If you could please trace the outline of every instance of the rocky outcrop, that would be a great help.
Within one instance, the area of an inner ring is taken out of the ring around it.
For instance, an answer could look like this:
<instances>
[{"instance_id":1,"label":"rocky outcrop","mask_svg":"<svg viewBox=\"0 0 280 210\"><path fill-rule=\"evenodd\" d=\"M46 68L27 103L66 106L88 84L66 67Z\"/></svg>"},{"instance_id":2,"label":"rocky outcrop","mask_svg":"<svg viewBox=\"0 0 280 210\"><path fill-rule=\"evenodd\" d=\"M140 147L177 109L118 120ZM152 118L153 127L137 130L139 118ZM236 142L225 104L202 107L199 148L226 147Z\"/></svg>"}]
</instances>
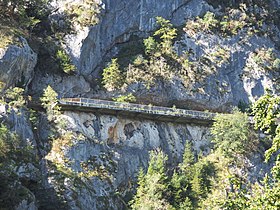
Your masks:
<instances>
[{"instance_id":1,"label":"rocky outcrop","mask_svg":"<svg viewBox=\"0 0 280 210\"><path fill-rule=\"evenodd\" d=\"M51 74L40 72L36 72L34 76L34 80L32 82L30 86L29 94L37 98L41 97L43 93L43 90L49 85L57 92L60 98L63 97L79 97L79 96L88 94L92 95L93 91L89 83L85 80L83 76L73 75L69 75L63 74L65 75L57 74Z\"/></svg>"},{"instance_id":2,"label":"rocky outcrop","mask_svg":"<svg viewBox=\"0 0 280 210\"><path fill-rule=\"evenodd\" d=\"M233 36L224 37L220 34L206 33L202 31L191 36L187 34L183 34L182 38L175 43L175 49L180 56L184 51L189 51L193 52L192 59L197 60L206 57L220 47L228 50L230 54L228 62L212 71L214 63L213 58L209 58L208 65L209 69L205 68L204 72L196 73L205 77L204 81L198 80L191 86L186 85L182 78L175 76L170 81L164 80L160 80L156 82L154 86L148 89L140 82L133 83L123 90L123 92L131 92L143 103L170 106L175 105L182 108L221 111L226 111L230 110L232 105L247 104L254 102L256 98L263 94L265 89L269 88L273 90L277 89L276 85L271 83L280 76L272 72L266 72L255 69L254 72L246 73L249 55L261 47L277 49L277 45L279 38L279 29L275 26L264 25L264 31L272 27L275 32L275 36L248 35L245 30ZM116 55L125 43L130 43L131 37L140 39L149 35L156 27L155 20L155 16L161 16L170 20L176 26L184 26L187 20L193 19L198 16L202 16L208 11L220 14L223 9L210 1L201 0L197 1L191 0L161 1L163 2L145 1L136 1L108 0L100 2L101 11L100 20L98 24L90 28L79 29L76 34L69 35L65 37L65 47L71 56L78 69L79 73L84 76L91 89L83 88L85 83L80 80L76 82L77 91L68 91L70 88L58 88L65 90L67 96L85 95L91 97L110 98L116 94L98 92L94 92L99 88L95 80L100 78L100 71L106 62ZM279 1L272 1L271 6L275 7L279 6Z\"/></svg>"},{"instance_id":3,"label":"rocky outcrop","mask_svg":"<svg viewBox=\"0 0 280 210\"><path fill-rule=\"evenodd\" d=\"M141 37L146 37L148 33L155 29L156 25L155 20L155 16L160 16L173 21L171 22L178 26L184 24L187 18L199 16L209 10L211 10L211 6L201 0L197 1L187 0L177 0L175 1L171 0L149 1L142 0L136 2L132 0L127 1L119 0L107 0L101 5L103 9L99 23L96 26L92 27L87 37L82 42L81 48L79 45L68 44L70 53L77 56L73 59L77 60L78 67L81 73L87 76L90 81L98 75L98 69L104 60L104 56L108 56L107 58L113 55L118 51L117 46L123 43L128 42L131 36L134 35ZM77 55L78 48L80 51L80 55Z\"/></svg>"},{"instance_id":4,"label":"rocky outcrop","mask_svg":"<svg viewBox=\"0 0 280 210\"><path fill-rule=\"evenodd\" d=\"M94 171L97 171L96 175L90 179L78 194L76 195L79 202L71 203L79 209L124 209L121 199L134 191L134 186L138 172L140 167L147 168L150 150L161 148L169 157L169 163L170 167L175 166L182 158L185 142L192 142L195 153L203 152L205 154L210 153L209 144L209 128L191 124L188 125L137 119L132 119L107 115L101 115L90 113L78 113L65 111L63 116L68 122L68 129L78 135L84 136L73 141L70 148L65 147L63 151L74 172L81 172L90 168ZM70 184L63 186L69 190L68 195L73 195L73 186ZM87 169L82 167L87 162ZM70 196L69 199L73 202L74 198ZM84 174L91 173L90 170Z\"/></svg>"},{"instance_id":5,"label":"rocky outcrop","mask_svg":"<svg viewBox=\"0 0 280 210\"><path fill-rule=\"evenodd\" d=\"M30 47L27 42L24 38L20 37L19 40L20 43L17 45L10 45L3 49L0 49L0 82L4 83L5 87L13 87L20 83L21 84L26 87L30 82L33 76L34 72L34 68L37 62L37 55Z\"/></svg>"},{"instance_id":6,"label":"rocky outcrop","mask_svg":"<svg viewBox=\"0 0 280 210\"><path fill-rule=\"evenodd\" d=\"M35 147L37 146L30 122L27 117L29 113L25 111L27 110L17 110L12 108L7 105L2 105L1 103L0 108L0 117L1 123L7 126L11 132L15 132L19 137L22 141L23 146L24 145L33 145L31 146Z\"/></svg>"}]
</instances>

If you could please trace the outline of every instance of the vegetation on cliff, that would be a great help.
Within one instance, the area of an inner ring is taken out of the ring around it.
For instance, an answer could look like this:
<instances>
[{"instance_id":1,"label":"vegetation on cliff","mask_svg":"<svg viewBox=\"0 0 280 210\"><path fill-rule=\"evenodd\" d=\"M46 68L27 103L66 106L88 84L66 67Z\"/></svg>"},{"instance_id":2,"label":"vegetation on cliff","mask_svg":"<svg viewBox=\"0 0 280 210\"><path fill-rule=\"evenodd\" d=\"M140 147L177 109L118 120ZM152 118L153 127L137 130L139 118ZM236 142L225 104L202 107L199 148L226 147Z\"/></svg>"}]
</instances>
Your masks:
<instances>
[{"instance_id":1,"label":"vegetation on cliff","mask_svg":"<svg viewBox=\"0 0 280 210\"><path fill-rule=\"evenodd\" d=\"M272 146L266 152L266 161L268 161L273 157L274 166L272 168L260 182L248 182L248 166L246 166L246 159L250 158L262 144L255 131L251 126L247 115L236 110L233 114L221 114L217 115L211 130L213 137L212 141L214 145L210 154L206 156L194 156L189 143L186 143L183 161L173 170L173 175L170 177L170 171L165 166L167 158L164 154L160 153L151 152L149 166L158 169L153 171L148 169L146 174L141 169L138 179L138 185L137 192L131 203L133 209L278 209L280 205L279 201L280 195L279 185L280 181L279 128L278 120L279 114L279 97L267 94L262 97L254 104L253 109L255 128L267 133L266 141L272 140ZM155 183L161 180L160 185L165 187L154 189ZM164 177L164 179L159 179L155 177ZM152 200L153 207L149 206Z\"/></svg>"}]
</instances>

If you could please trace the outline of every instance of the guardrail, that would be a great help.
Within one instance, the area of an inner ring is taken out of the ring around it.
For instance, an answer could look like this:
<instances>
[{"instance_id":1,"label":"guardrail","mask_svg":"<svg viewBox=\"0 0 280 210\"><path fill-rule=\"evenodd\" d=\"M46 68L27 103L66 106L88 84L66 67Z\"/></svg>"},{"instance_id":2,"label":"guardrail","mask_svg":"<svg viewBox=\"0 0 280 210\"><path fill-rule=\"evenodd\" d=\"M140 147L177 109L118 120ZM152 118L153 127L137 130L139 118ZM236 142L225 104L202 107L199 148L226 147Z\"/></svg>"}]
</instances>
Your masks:
<instances>
[{"instance_id":1,"label":"guardrail","mask_svg":"<svg viewBox=\"0 0 280 210\"><path fill-rule=\"evenodd\" d=\"M107 109L123 111L143 113L167 116L192 118L204 120L213 120L215 114L206 112L198 111L188 110L173 108L164 107L148 105L145 105L129 103L118 102L102 100L98 99L78 98L63 98L59 100L59 103L62 107L63 105L70 106L68 105L73 106L90 107L94 108Z\"/></svg>"}]
</instances>

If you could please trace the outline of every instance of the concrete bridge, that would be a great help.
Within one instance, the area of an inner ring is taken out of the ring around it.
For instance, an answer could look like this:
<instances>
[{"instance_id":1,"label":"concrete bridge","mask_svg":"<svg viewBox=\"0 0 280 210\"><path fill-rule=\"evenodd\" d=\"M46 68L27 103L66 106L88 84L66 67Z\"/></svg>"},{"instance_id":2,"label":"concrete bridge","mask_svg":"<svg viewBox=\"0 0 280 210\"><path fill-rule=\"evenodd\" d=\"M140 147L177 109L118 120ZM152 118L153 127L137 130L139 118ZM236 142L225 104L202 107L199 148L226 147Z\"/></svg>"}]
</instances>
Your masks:
<instances>
[{"instance_id":1,"label":"concrete bridge","mask_svg":"<svg viewBox=\"0 0 280 210\"><path fill-rule=\"evenodd\" d=\"M176 123L190 123L208 125L212 124L215 115L214 113L198 111L173 108L163 107L157 106L128 103L109 101L96 99L80 98L64 98L60 99L58 103L62 110L89 112L106 114L123 116L131 118L139 118L152 120L159 121L164 121Z\"/></svg>"}]
</instances>

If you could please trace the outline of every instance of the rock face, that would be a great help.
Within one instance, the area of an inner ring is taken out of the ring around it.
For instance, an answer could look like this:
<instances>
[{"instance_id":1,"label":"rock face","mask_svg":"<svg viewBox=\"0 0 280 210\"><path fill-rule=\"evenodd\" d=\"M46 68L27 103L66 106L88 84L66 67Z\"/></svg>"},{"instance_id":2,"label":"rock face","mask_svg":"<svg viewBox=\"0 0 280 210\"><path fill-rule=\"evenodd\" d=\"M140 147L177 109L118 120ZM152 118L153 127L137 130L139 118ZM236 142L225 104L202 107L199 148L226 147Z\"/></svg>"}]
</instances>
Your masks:
<instances>
[{"instance_id":1,"label":"rock face","mask_svg":"<svg viewBox=\"0 0 280 210\"><path fill-rule=\"evenodd\" d=\"M263 24L264 29L268 31L272 27L275 32L274 36L250 35L243 31L233 36L224 37L220 34L216 34L201 32L197 33L192 36L185 34L175 44L175 49L179 55L186 51L193 51L192 59L198 60L204 57L206 57L220 47L227 49L230 53L228 62L218 67L216 70L209 73L207 71L198 73L206 77L203 82L199 80L194 83L192 87L186 86L181 78L177 77L173 77L170 81L157 81L155 85L148 90L141 82L133 83L122 91L132 93L143 103L170 106L175 105L179 107L190 109L207 109L217 111L228 111L232 105L247 104L254 102L256 98L263 94L265 89L269 88L277 92L277 88L273 80L280 76L274 73L261 71L256 69L247 71L247 65L250 59L250 54L262 47L275 49L276 54L279 56L278 45L280 39L279 34L279 29L277 25L271 26ZM81 95L92 97L112 98L112 94L94 91L98 89L96 78L99 78L101 69L106 61L108 61L117 54L124 44L128 43L136 37L139 39L147 37L156 27L155 20L155 16L161 16L171 21L176 26L184 26L188 20L193 19L198 16L202 16L208 11L221 14L221 7L217 7L216 3L212 5L211 1L201 0L165 0L155 2L148 0L135 1L131 0L126 1L120 0L107 0L99 3L102 10L99 23L89 29L88 28L80 29L76 35L70 35L65 38L65 47L73 59L78 68L79 74L83 76L91 89L83 88L85 83L81 80L77 80L76 85L76 91L67 91L67 87L57 88L65 90L61 95L76 96ZM271 7L279 7L279 1L271 1ZM210 70L214 64L210 62L208 65ZM213 62L213 58L208 59ZM42 84L47 84L44 80Z\"/></svg>"},{"instance_id":2,"label":"rock face","mask_svg":"<svg viewBox=\"0 0 280 210\"><path fill-rule=\"evenodd\" d=\"M266 45L266 49L277 49L276 44L269 38L262 38L255 36L244 38L239 35L232 38L224 38L212 34L198 33L191 38L185 34L182 40L175 44L179 47L181 52L188 50L194 52L193 58L197 60L203 56L207 57L216 46L222 46L230 52L229 61L214 70L215 71L205 68L205 72L197 73L198 79L191 86L185 86L184 79L174 76L171 81L159 81L152 87L148 90L143 84L136 82L130 85L126 90L132 93L142 102L147 104L151 103L161 105L175 106L190 109L203 110L207 109L217 111L229 111L231 106L236 106L241 103L248 104L255 102L258 98L264 94L265 89L269 89L276 93L279 89L276 80L280 76L278 71L266 71L254 64L250 55Z\"/></svg>"},{"instance_id":3,"label":"rock face","mask_svg":"<svg viewBox=\"0 0 280 210\"><path fill-rule=\"evenodd\" d=\"M34 76L34 78L30 86L29 94L36 97L37 98L41 97L43 93L43 90L49 85L57 92L60 98L63 97L79 97L79 96L88 94L92 95L92 90L90 84L85 80L83 76L76 76L78 75L72 76L67 75L51 74L45 74L41 72L36 72Z\"/></svg>"},{"instance_id":4,"label":"rock face","mask_svg":"<svg viewBox=\"0 0 280 210\"><path fill-rule=\"evenodd\" d=\"M6 87L12 87L19 83L26 87L30 82L33 76L35 66L37 62L37 54L33 52L33 51L29 46L26 40L21 37L20 40L20 45L10 45L4 49L0 49L0 81L4 83Z\"/></svg>"},{"instance_id":5,"label":"rock face","mask_svg":"<svg viewBox=\"0 0 280 210\"><path fill-rule=\"evenodd\" d=\"M23 110L17 110L11 109L11 107L5 105L1 105L0 108L0 117L1 123L5 124L9 127L9 131L17 133L19 136L23 141L22 143L25 145L29 145L36 146L36 142L34 136L31 125L27 117L25 116L28 116L27 112Z\"/></svg>"},{"instance_id":6,"label":"rock face","mask_svg":"<svg viewBox=\"0 0 280 210\"><path fill-rule=\"evenodd\" d=\"M96 168L101 167L104 171L98 170L98 174L87 183L87 187L82 189L77 196L78 202L72 202L72 209L123 209L124 207L116 194L117 191L122 196L128 196L133 192L133 188L140 167L147 168L149 156L148 152L154 149L161 148L169 157L169 163L170 167L181 161L185 143L192 142L195 153L203 152L205 154L210 153L209 144L209 128L192 124L178 124L137 119L131 119L107 115L101 115L89 113L78 113L65 111L63 116L68 122L68 130L72 130L75 134L82 134L85 140L74 141L73 145L69 148L64 150L66 156L71 164L72 170L77 172L82 171L82 163L90 163L86 166ZM75 200L70 195L70 200Z\"/></svg>"},{"instance_id":7,"label":"rock face","mask_svg":"<svg viewBox=\"0 0 280 210\"><path fill-rule=\"evenodd\" d=\"M170 20L176 26L184 26L187 20L204 15L208 10L218 15L222 8L211 6L211 1L201 0L105 0L100 3L102 11L99 23L95 27L81 29L78 33L66 36L64 46L78 69L77 74L69 75L37 68L34 74L37 56L22 37L20 46L12 45L0 50L0 81L5 83L7 88L20 83L29 89L29 95L40 97L43 89L50 85L59 93L59 97L91 97L110 98L116 94L133 93L141 103L171 106L200 110L228 111L233 104L252 102L264 93L265 88L270 88L275 92L279 89L274 81L279 79L279 71L262 71L251 56L262 47L275 49L276 56L280 56L279 47L280 33L277 24L272 29L277 32L274 36L248 35L243 31L233 36L225 37L218 34L199 32L192 35L184 34L176 41L174 48L179 56L186 51L192 51L191 60L196 61L206 57L205 71L196 73L198 80L187 86L183 79L176 75L167 81L159 79L149 90L139 81L126 85L120 91L109 93L100 91L96 81L105 62L116 56L122 47L134 38L141 39L147 37L156 28L155 17L160 16ZM20 165L15 172L23 182L36 185L26 198L19 203L17 209L35 209L39 206L48 209L52 204L57 209L124 209L123 197L128 200L134 191L134 186L139 167L147 168L149 151L160 148L168 155L171 168L181 161L185 142L192 142L195 153L208 154L210 149L209 127L192 124L179 124L128 118L115 116L69 111L63 113L63 118L67 120L67 129L59 132L65 134L70 131L73 135L71 142L61 139L63 145L55 145L52 136L49 136L50 123L42 116L35 132L30 122L28 113L14 110L8 113L8 107L0 106L0 120L21 137L23 147L32 145L32 151L40 161L36 164L30 163ZM230 51L228 61L213 70L210 56L219 46ZM248 163L252 174L259 174L264 166L260 162L261 157L255 156L253 161ZM66 168L55 166L54 160L63 161L62 155L67 159ZM280 7L280 1L276 0L273 6ZM56 6L64 1L58 0ZM68 169L74 170L74 175Z\"/></svg>"},{"instance_id":8,"label":"rock face","mask_svg":"<svg viewBox=\"0 0 280 210\"><path fill-rule=\"evenodd\" d=\"M75 55L75 61L78 57L77 63L80 70L83 75L89 76L93 79L97 74L96 68L100 65L103 59L107 54L112 55L118 45L129 41L130 37L134 35L142 37L146 37L150 31L154 30L156 26L155 19L156 16L160 16L173 21L171 22L178 26L184 24L187 18L198 16L213 8L207 4L207 3L201 0L197 1L187 0L161 0L156 2L148 0L135 1L131 0L126 1L120 0L105 0L102 5L103 10L99 23L91 29L88 35L83 41L81 49L78 44L76 45L71 44L69 50L71 54ZM80 55L77 55L77 49L80 49Z\"/></svg>"},{"instance_id":9,"label":"rock face","mask_svg":"<svg viewBox=\"0 0 280 210\"><path fill-rule=\"evenodd\" d=\"M4 148L3 152L1 155L1 175L2 183L1 187L6 193L5 184L10 183L9 188L13 186L10 192L9 199L15 199L12 203L13 206L9 206L10 209L25 210L34 210L38 209L36 205L36 198L33 192L28 189L28 183L37 183L40 179L40 170L36 164L37 144L36 140L35 140L31 125L28 118L27 119L28 113L24 110L16 110L4 105L0 105L0 115L1 129L4 124L10 131L18 135L19 142L5 142L6 138L1 137L1 149L3 149L3 145L13 143L16 147L20 146L23 151L28 147L28 152L25 157L21 157L20 160L16 161L13 158L18 155L12 154L8 163L8 166L3 158L3 153L10 149ZM28 155L32 156L32 161L26 161ZM13 190L22 192L18 194L12 194ZM1 131L1 135L5 135L4 134L2 129ZM11 177L7 178L7 177L9 173Z\"/></svg>"}]
</instances>

